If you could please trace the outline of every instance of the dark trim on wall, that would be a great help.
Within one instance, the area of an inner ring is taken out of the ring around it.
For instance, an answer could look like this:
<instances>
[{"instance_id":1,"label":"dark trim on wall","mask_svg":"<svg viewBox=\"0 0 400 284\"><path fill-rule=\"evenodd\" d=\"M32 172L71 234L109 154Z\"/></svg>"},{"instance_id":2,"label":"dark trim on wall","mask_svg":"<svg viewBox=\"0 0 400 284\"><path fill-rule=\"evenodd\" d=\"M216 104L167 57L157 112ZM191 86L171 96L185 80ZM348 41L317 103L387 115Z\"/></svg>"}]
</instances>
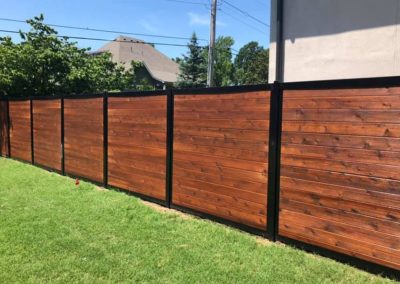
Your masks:
<instances>
[{"instance_id":1,"label":"dark trim on wall","mask_svg":"<svg viewBox=\"0 0 400 284\"><path fill-rule=\"evenodd\" d=\"M170 208L172 203L173 179L173 145L174 123L174 93L170 89L167 96L167 129L166 158L166 202L168 207Z\"/></svg>"},{"instance_id":2,"label":"dark trim on wall","mask_svg":"<svg viewBox=\"0 0 400 284\"><path fill-rule=\"evenodd\" d=\"M400 76L394 76L392 77L368 78L345 79L333 80L312 81L294 82L288 82L283 84L284 90L307 90L330 89L346 89L375 88L379 88L400 87Z\"/></svg>"},{"instance_id":3,"label":"dark trim on wall","mask_svg":"<svg viewBox=\"0 0 400 284\"><path fill-rule=\"evenodd\" d=\"M103 185L106 189L108 186L108 98L106 94L105 94L103 98L103 178L104 180Z\"/></svg>"},{"instance_id":4,"label":"dark trim on wall","mask_svg":"<svg viewBox=\"0 0 400 284\"><path fill-rule=\"evenodd\" d=\"M276 19L277 17L276 28L276 56L275 61L276 59L275 74L275 81L282 82L284 82L284 56L285 52L284 51L285 47L284 36L284 0L276 0L277 6L277 12Z\"/></svg>"},{"instance_id":5,"label":"dark trim on wall","mask_svg":"<svg viewBox=\"0 0 400 284\"><path fill-rule=\"evenodd\" d=\"M31 98L30 101L30 122L31 140L31 162L34 166L35 163L34 156L34 126L33 109L33 102Z\"/></svg>"},{"instance_id":6,"label":"dark trim on wall","mask_svg":"<svg viewBox=\"0 0 400 284\"><path fill-rule=\"evenodd\" d=\"M270 103L270 124L269 133L268 178L267 210L267 232L272 236L272 240L275 242L278 231L279 218L280 186L280 168L281 146L282 119L283 97L283 91L282 84L275 82L272 88Z\"/></svg>"},{"instance_id":7,"label":"dark trim on wall","mask_svg":"<svg viewBox=\"0 0 400 284\"><path fill-rule=\"evenodd\" d=\"M320 255L349 265L369 272L374 274L378 274L392 279L400 281L400 271L387 267L374 263L363 260L352 256L337 252L314 245L310 244L290 238L278 235L277 241L285 244L302 250Z\"/></svg>"}]
</instances>

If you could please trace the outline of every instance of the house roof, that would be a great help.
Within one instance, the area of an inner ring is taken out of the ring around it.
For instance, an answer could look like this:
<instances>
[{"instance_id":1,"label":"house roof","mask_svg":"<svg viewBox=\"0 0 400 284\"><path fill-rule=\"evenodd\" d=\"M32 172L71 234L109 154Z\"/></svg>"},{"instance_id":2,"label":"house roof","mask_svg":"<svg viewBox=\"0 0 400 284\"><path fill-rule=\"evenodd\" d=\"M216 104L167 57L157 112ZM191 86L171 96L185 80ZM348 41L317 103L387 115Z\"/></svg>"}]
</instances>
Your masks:
<instances>
[{"instance_id":1,"label":"house roof","mask_svg":"<svg viewBox=\"0 0 400 284\"><path fill-rule=\"evenodd\" d=\"M147 44L143 41L131 37L119 36L115 40L108 43L99 49L97 52L104 52L109 51L112 55L114 62L122 63L128 70L131 66L131 61L142 62L149 72L152 77L158 81L169 83L177 82L179 71L179 65L149 44Z\"/></svg>"}]
</instances>

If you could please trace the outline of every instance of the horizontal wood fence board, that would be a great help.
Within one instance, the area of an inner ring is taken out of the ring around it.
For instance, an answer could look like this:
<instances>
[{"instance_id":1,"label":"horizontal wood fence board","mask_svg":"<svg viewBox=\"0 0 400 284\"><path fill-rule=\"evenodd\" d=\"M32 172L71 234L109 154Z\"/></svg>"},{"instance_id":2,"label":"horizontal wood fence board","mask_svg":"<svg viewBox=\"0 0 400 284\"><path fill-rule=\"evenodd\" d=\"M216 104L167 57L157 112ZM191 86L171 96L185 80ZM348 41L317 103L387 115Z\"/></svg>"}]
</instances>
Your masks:
<instances>
[{"instance_id":1,"label":"horizontal wood fence board","mask_svg":"<svg viewBox=\"0 0 400 284\"><path fill-rule=\"evenodd\" d=\"M369 88L363 89L321 90L295 90L285 91L283 97L283 113L281 161L279 235L359 258L395 269L400 269L400 88Z\"/></svg>"},{"instance_id":2,"label":"horizontal wood fence board","mask_svg":"<svg viewBox=\"0 0 400 284\"><path fill-rule=\"evenodd\" d=\"M0 101L0 156L1 156L5 157L9 155L8 150L8 128L7 124L8 118L7 119L8 114L7 107L7 101Z\"/></svg>"},{"instance_id":3,"label":"horizontal wood fence board","mask_svg":"<svg viewBox=\"0 0 400 284\"><path fill-rule=\"evenodd\" d=\"M98 182L103 182L103 154L104 149L103 142L104 137L103 118L103 98L90 98L86 99L64 99L64 154L65 172L70 175L82 177Z\"/></svg>"},{"instance_id":4,"label":"horizontal wood fence board","mask_svg":"<svg viewBox=\"0 0 400 284\"><path fill-rule=\"evenodd\" d=\"M173 199L173 204L188 208L261 230L266 230L267 217L266 213L268 173L267 169L269 133L269 117L270 93L266 91L255 91L230 94L203 94L199 95L187 94L175 95L174 110Z\"/></svg>"},{"instance_id":5,"label":"horizontal wood fence board","mask_svg":"<svg viewBox=\"0 0 400 284\"><path fill-rule=\"evenodd\" d=\"M61 159L62 155L61 138L61 99L56 100L33 100L33 121L34 143L34 159L36 164L60 171L61 171Z\"/></svg>"},{"instance_id":6,"label":"horizontal wood fence board","mask_svg":"<svg viewBox=\"0 0 400 284\"><path fill-rule=\"evenodd\" d=\"M167 128L167 95L163 96L127 97L120 98L111 96L108 100L108 179L109 185L161 200L166 200L166 152L167 146L166 142Z\"/></svg>"},{"instance_id":7,"label":"horizontal wood fence board","mask_svg":"<svg viewBox=\"0 0 400 284\"><path fill-rule=\"evenodd\" d=\"M9 101L10 127L11 157L17 159L28 162L32 162L31 134L31 125L30 104L30 100L22 100L20 101Z\"/></svg>"}]
</instances>

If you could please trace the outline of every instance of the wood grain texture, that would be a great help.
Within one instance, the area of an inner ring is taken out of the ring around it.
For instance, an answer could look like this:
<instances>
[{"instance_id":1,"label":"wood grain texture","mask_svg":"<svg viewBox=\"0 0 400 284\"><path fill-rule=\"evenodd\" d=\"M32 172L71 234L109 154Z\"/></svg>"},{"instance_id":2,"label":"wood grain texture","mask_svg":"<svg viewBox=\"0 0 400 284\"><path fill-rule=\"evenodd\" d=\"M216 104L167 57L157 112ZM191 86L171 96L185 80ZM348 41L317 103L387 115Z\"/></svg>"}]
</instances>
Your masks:
<instances>
[{"instance_id":1,"label":"wood grain texture","mask_svg":"<svg viewBox=\"0 0 400 284\"><path fill-rule=\"evenodd\" d=\"M7 123L7 101L0 101L0 156L7 157L8 155L8 130Z\"/></svg>"},{"instance_id":2,"label":"wood grain texture","mask_svg":"<svg viewBox=\"0 0 400 284\"><path fill-rule=\"evenodd\" d=\"M109 98L108 107L108 119L109 123L108 136L108 168L109 174L108 181L110 185L161 200L166 200L166 157L167 113L167 96L150 96L148 97L116 98L116 97Z\"/></svg>"},{"instance_id":3,"label":"wood grain texture","mask_svg":"<svg viewBox=\"0 0 400 284\"><path fill-rule=\"evenodd\" d=\"M103 98L95 98L91 99L64 99L64 154L65 172L71 175L83 177L98 182L103 182L103 138Z\"/></svg>"},{"instance_id":4,"label":"wood grain texture","mask_svg":"<svg viewBox=\"0 0 400 284\"><path fill-rule=\"evenodd\" d=\"M28 162L32 161L31 151L32 153L31 144L31 128L30 105L30 100L24 100L22 101L9 101L10 111L10 130L11 152L11 157L17 159Z\"/></svg>"},{"instance_id":5,"label":"wood grain texture","mask_svg":"<svg viewBox=\"0 0 400 284\"><path fill-rule=\"evenodd\" d=\"M61 160L62 152L61 143L61 99L56 100L33 100L33 121L34 143L34 159L36 164L60 171L61 171Z\"/></svg>"},{"instance_id":6,"label":"wood grain texture","mask_svg":"<svg viewBox=\"0 0 400 284\"><path fill-rule=\"evenodd\" d=\"M400 270L400 88L383 88L382 89L340 90L285 91L283 106L282 150L281 163L279 234L285 236Z\"/></svg>"},{"instance_id":7,"label":"wood grain texture","mask_svg":"<svg viewBox=\"0 0 400 284\"><path fill-rule=\"evenodd\" d=\"M173 204L189 208L235 222L266 231L267 173L269 122L269 110L270 94L266 91L233 94L209 95L183 95L175 96L174 117Z\"/></svg>"}]
</instances>

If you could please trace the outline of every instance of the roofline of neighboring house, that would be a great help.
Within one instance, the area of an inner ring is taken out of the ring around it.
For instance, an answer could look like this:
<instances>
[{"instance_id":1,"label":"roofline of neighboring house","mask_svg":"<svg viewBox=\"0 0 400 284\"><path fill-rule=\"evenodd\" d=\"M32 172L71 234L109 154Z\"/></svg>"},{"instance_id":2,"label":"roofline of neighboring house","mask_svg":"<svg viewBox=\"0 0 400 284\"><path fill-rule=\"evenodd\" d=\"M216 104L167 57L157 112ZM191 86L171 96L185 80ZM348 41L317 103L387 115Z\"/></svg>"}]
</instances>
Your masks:
<instances>
[{"instance_id":1,"label":"roofline of neighboring house","mask_svg":"<svg viewBox=\"0 0 400 284\"><path fill-rule=\"evenodd\" d=\"M156 77L151 71L150 69L144 61L140 61L144 66L154 80L158 81L163 84L170 83L174 83L174 81L165 81L161 79ZM108 51L92 51L94 52L89 52L89 54L94 55L94 56L100 54L107 52ZM161 53L163 55L166 57L165 55Z\"/></svg>"}]
</instances>

